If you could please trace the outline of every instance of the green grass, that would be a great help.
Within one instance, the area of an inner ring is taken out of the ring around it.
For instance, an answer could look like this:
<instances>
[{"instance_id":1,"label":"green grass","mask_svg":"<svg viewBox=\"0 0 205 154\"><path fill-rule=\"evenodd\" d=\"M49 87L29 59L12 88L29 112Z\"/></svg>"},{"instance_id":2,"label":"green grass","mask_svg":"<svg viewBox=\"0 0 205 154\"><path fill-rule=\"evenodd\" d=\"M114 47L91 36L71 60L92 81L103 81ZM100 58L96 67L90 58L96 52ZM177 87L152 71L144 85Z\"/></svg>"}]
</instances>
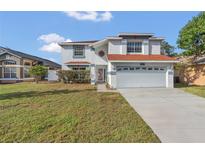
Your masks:
<instances>
[{"instance_id":1,"label":"green grass","mask_svg":"<svg viewBox=\"0 0 205 154\"><path fill-rule=\"evenodd\" d=\"M191 93L195 95L197 95L201 97L205 97L205 86L189 86L182 84L176 84L175 86L176 88L180 88L189 93Z\"/></svg>"},{"instance_id":2,"label":"green grass","mask_svg":"<svg viewBox=\"0 0 205 154\"><path fill-rule=\"evenodd\" d=\"M129 105L121 95L117 93L97 93L94 87L88 84L68 84L56 83L50 84L46 83L42 84L28 83L20 83L22 84L0 85L0 142L161 142L146 123L141 118Z\"/></svg>"}]
</instances>

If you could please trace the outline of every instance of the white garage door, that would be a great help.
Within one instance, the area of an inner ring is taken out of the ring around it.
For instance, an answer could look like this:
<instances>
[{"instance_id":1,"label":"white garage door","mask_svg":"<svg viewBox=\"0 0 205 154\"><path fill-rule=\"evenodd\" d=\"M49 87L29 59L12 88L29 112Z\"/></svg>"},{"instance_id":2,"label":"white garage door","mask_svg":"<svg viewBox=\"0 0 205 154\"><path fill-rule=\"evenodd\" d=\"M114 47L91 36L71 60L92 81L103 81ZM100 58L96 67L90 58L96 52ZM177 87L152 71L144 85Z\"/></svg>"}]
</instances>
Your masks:
<instances>
[{"instance_id":1,"label":"white garage door","mask_svg":"<svg viewBox=\"0 0 205 154\"><path fill-rule=\"evenodd\" d=\"M121 88L136 87L166 87L166 68L158 67L117 67L117 88Z\"/></svg>"}]
</instances>

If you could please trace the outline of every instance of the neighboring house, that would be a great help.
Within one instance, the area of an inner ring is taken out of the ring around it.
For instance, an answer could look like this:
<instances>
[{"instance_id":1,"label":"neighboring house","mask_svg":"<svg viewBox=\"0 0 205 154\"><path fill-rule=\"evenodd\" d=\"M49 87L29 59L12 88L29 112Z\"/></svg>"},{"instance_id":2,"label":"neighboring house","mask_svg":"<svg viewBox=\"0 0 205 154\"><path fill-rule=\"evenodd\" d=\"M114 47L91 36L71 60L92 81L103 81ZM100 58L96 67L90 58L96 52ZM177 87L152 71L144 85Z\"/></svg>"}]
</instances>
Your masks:
<instances>
[{"instance_id":1,"label":"neighboring house","mask_svg":"<svg viewBox=\"0 0 205 154\"><path fill-rule=\"evenodd\" d=\"M205 84L205 57L198 58L194 63L191 63L190 60L191 57L178 57L179 61L185 65L181 65L181 67L177 68L175 72L175 77L178 77L180 82L185 83L189 85L195 85L204 86Z\"/></svg>"},{"instance_id":2,"label":"neighboring house","mask_svg":"<svg viewBox=\"0 0 205 154\"><path fill-rule=\"evenodd\" d=\"M173 87L173 64L177 62L175 59L161 54L161 43L164 38L158 37L154 37L154 35L150 33L122 33L117 36L111 37L106 37L105 39L97 41L88 41L66 42L58 43L62 48L62 70L90 70L91 74L91 84L107 82L111 88L143 87Z\"/></svg>"},{"instance_id":3,"label":"neighboring house","mask_svg":"<svg viewBox=\"0 0 205 154\"><path fill-rule=\"evenodd\" d=\"M57 80L57 77L55 73L56 70L61 68L61 65L58 64L54 62L41 58L24 53L7 48L1 47L0 48L0 83L13 83L27 80L33 80L33 79L29 74L29 70L31 66L38 65L43 65L47 67L48 67L48 77L45 77L49 80Z\"/></svg>"}]
</instances>

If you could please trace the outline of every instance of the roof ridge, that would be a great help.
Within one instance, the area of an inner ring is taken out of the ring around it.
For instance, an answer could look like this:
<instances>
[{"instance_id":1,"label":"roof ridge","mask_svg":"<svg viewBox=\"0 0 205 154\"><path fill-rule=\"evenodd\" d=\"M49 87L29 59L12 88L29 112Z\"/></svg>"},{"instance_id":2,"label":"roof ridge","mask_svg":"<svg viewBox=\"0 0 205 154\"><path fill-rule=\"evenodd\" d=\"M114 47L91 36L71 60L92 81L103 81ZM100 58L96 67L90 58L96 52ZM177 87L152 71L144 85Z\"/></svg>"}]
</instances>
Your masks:
<instances>
[{"instance_id":1,"label":"roof ridge","mask_svg":"<svg viewBox=\"0 0 205 154\"><path fill-rule=\"evenodd\" d=\"M59 65L61 65L57 63L47 59L43 58L33 55L29 54L19 51L6 47L4 47L0 46L0 49L3 48L1 49L8 50L7 52L11 52L12 54L16 54L17 56L26 58L30 57L31 58L36 58L38 60L42 60L53 63ZM24 55L29 56L27 57L21 56ZM22 54L22 55L18 55L18 53L21 54Z\"/></svg>"}]
</instances>

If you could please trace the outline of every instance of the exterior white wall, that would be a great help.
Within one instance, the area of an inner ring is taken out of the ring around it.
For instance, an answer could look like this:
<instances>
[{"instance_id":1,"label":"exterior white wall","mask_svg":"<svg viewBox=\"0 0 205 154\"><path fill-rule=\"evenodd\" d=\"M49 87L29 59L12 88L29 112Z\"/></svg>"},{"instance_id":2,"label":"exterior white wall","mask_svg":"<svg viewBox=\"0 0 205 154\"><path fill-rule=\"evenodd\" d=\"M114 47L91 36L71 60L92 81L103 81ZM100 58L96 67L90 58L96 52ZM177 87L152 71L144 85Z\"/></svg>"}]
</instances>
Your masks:
<instances>
[{"instance_id":1,"label":"exterior white wall","mask_svg":"<svg viewBox=\"0 0 205 154\"><path fill-rule=\"evenodd\" d=\"M48 70L48 81L58 81L57 71L55 70Z\"/></svg>"},{"instance_id":2,"label":"exterior white wall","mask_svg":"<svg viewBox=\"0 0 205 154\"><path fill-rule=\"evenodd\" d=\"M89 46L85 46L85 57L81 58L78 58L74 57L73 53L74 54L73 46L71 45L66 45L68 46L63 46L61 49L61 57L62 69L65 70L69 70L69 69L66 65L65 63L71 61L86 61L92 63L92 54L91 50Z\"/></svg>"},{"instance_id":3,"label":"exterior white wall","mask_svg":"<svg viewBox=\"0 0 205 154\"><path fill-rule=\"evenodd\" d=\"M93 64L91 64L90 69L90 73L91 77L90 75L91 79L91 83L93 86L96 82L96 75L95 70L96 72L95 67L95 65Z\"/></svg>"},{"instance_id":4,"label":"exterior white wall","mask_svg":"<svg viewBox=\"0 0 205 154\"><path fill-rule=\"evenodd\" d=\"M169 88L174 88L174 73L173 64L171 64L167 67L166 78L166 87Z\"/></svg>"},{"instance_id":5,"label":"exterior white wall","mask_svg":"<svg viewBox=\"0 0 205 154\"><path fill-rule=\"evenodd\" d=\"M109 62L108 61L107 74L107 81L111 88L116 88L116 72L115 65L113 63Z\"/></svg>"},{"instance_id":6,"label":"exterior white wall","mask_svg":"<svg viewBox=\"0 0 205 154\"><path fill-rule=\"evenodd\" d=\"M111 84L111 67L112 67L110 62L108 62L107 71L107 82L110 86Z\"/></svg>"},{"instance_id":7,"label":"exterior white wall","mask_svg":"<svg viewBox=\"0 0 205 154\"><path fill-rule=\"evenodd\" d=\"M64 70L68 70L68 67L64 64L67 62L72 59L73 53L72 54L73 50L72 46L62 46L61 49L61 61L62 69Z\"/></svg>"},{"instance_id":8,"label":"exterior white wall","mask_svg":"<svg viewBox=\"0 0 205 154\"><path fill-rule=\"evenodd\" d=\"M89 46L85 46L85 57L81 58L77 58L73 57L73 46L71 45L64 46L61 48L62 64L62 68L63 70L67 70L69 69L65 64L66 62L71 61L87 61L91 63L91 64L102 65L107 65L107 61L106 56L102 57L99 56L98 53L101 49L102 50L105 52L105 56L108 52L108 54L127 54L127 39L122 39L124 40L110 40L107 42L109 43L99 47L94 51L91 51L91 49ZM161 41L155 40L141 39L142 42L143 40L143 44L142 48L143 52L142 53L146 55L151 54L160 54L161 50Z\"/></svg>"},{"instance_id":9,"label":"exterior white wall","mask_svg":"<svg viewBox=\"0 0 205 154\"><path fill-rule=\"evenodd\" d=\"M74 57L73 54L74 53L73 46L71 45L67 45L69 46L63 46L61 50L61 58L62 68L63 70L67 70L71 69L64 63L71 61L86 61L92 64L99 65L107 65L107 61L106 57L107 51L107 46L103 46L97 50L97 53L96 51L92 51L90 47L89 46L85 46L85 57L79 58ZM101 50L105 51L105 55L104 57L100 57L98 54L98 52Z\"/></svg>"},{"instance_id":10,"label":"exterior white wall","mask_svg":"<svg viewBox=\"0 0 205 154\"><path fill-rule=\"evenodd\" d=\"M121 41L122 47L121 55L122 54L127 54L127 41L128 40L124 39Z\"/></svg>"},{"instance_id":11,"label":"exterior white wall","mask_svg":"<svg viewBox=\"0 0 205 154\"><path fill-rule=\"evenodd\" d=\"M91 52L93 53L91 53L93 57L92 59L92 63L96 65L107 65L107 58L108 48L108 44L105 44L101 46L95 49L96 50ZM99 56L99 52L102 51L106 52L104 53L106 54L102 57Z\"/></svg>"},{"instance_id":12,"label":"exterior white wall","mask_svg":"<svg viewBox=\"0 0 205 154\"><path fill-rule=\"evenodd\" d=\"M150 40L147 39L143 40L143 53L146 55L150 54L149 53L149 41Z\"/></svg>"},{"instance_id":13,"label":"exterior white wall","mask_svg":"<svg viewBox=\"0 0 205 154\"><path fill-rule=\"evenodd\" d=\"M150 51L149 50L150 54L157 55L161 54L161 41L155 40L150 40L149 43L150 41L149 45Z\"/></svg>"},{"instance_id":14,"label":"exterior white wall","mask_svg":"<svg viewBox=\"0 0 205 154\"><path fill-rule=\"evenodd\" d=\"M97 66L101 66L103 65L106 69L107 64L107 60L106 56L108 51L108 45L105 45L101 46L94 51L88 46L85 46L85 56L81 58L75 58L73 55L74 52L73 47L72 45L66 45L68 46L63 46L61 50L62 62L62 69L65 70L69 70L73 67L69 67L64 63L71 61L86 61L90 63L90 66L86 68L89 69L90 69L91 80L91 84L95 84L97 80L97 75L96 77L97 70ZM98 54L102 49L105 53L106 54L102 57L101 58Z\"/></svg>"},{"instance_id":15,"label":"exterior white wall","mask_svg":"<svg viewBox=\"0 0 205 154\"><path fill-rule=\"evenodd\" d=\"M122 54L122 45L121 40L109 40L108 45L108 54Z\"/></svg>"},{"instance_id":16,"label":"exterior white wall","mask_svg":"<svg viewBox=\"0 0 205 154\"><path fill-rule=\"evenodd\" d=\"M122 39L124 40L109 40L108 45L108 53L111 54L127 54L127 44L128 40L126 39ZM143 42L142 47L142 51L141 55L142 54L148 55L149 53L149 40L147 39L134 39L134 41L137 41L138 40Z\"/></svg>"}]
</instances>

